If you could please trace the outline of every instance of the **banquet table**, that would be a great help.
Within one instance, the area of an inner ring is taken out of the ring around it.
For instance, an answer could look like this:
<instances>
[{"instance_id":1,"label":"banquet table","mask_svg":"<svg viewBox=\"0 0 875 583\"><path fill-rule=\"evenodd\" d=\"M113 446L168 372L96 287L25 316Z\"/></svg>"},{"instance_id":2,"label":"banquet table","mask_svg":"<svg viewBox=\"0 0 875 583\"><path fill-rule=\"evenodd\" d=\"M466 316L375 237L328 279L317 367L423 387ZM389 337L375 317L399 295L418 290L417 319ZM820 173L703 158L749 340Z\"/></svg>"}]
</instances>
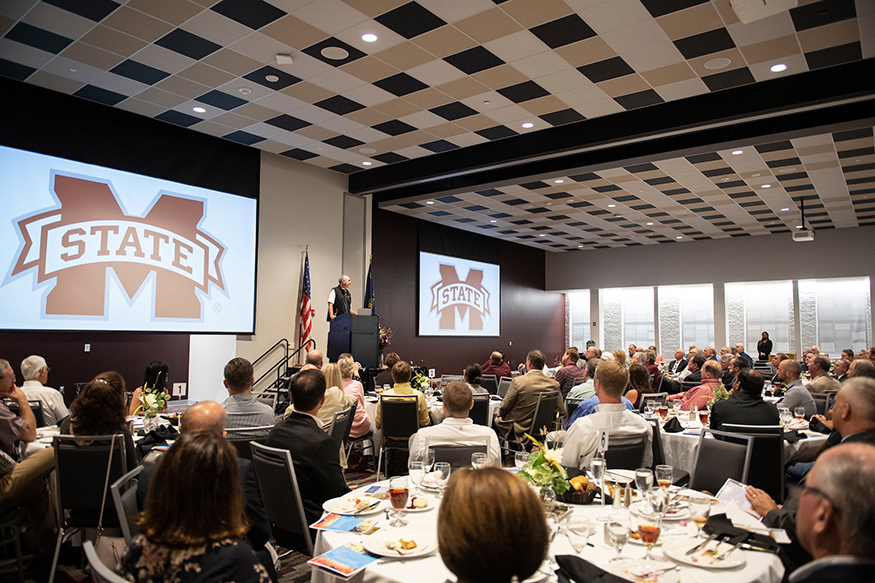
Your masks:
<instances>
[{"instance_id":1,"label":"banquet table","mask_svg":"<svg viewBox=\"0 0 875 583\"><path fill-rule=\"evenodd\" d=\"M350 579L354 583L443 583L457 580L440 559L440 554L436 551L420 558L383 558L370 564ZM706 582L711 583L776 583L781 580L784 569L778 557L772 553L736 550L746 558L746 565L732 569L718 570L681 565L678 573L680 583ZM604 569L615 553L614 548L603 539L604 522L597 522L596 518L612 512L611 506L589 505L572 505L573 513L569 520L584 516L592 520L596 526L588 541L594 546L584 548L580 556ZM401 529L403 536L422 541L436 538L438 508L440 501L430 496L429 503L435 507L427 512L409 513L404 517L411 523ZM352 542L363 542L366 536L377 537L386 536L384 529L370 535L324 531L319 531L314 551L317 556L342 545ZM712 508L712 514L726 514L736 525L761 526L757 520L731 503L721 502ZM686 538L695 534L695 527L691 522L685 526L672 520L664 531L666 544L687 545ZM549 551L550 557L575 553L563 529L564 519L559 531L553 539ZM629 544L623 548L622 557L637 560L645 555L645 548L638 544ZM340 579L321 569L314 568L311 575L311 583L331 583ZM557 579L546 562L542 566L543 574L528 581L541 580L554 583ZM652 550L656 560L670 562L662 553L662 546L657 546ZM387 521L380 512L378 526L385 527ZM693 547L695 541L683 548ZM494 544L502 544L499 537Z\"/></svg>"}]
</instances>

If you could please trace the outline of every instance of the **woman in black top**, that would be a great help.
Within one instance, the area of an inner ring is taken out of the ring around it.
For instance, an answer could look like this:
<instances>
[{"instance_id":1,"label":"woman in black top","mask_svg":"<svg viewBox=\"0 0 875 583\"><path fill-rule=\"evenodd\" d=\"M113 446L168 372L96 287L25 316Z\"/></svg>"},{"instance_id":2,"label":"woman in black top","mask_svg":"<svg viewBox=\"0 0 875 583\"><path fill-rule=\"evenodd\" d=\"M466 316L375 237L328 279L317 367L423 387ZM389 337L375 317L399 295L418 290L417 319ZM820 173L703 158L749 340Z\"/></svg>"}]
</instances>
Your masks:
<instances>
[{"instance_id":1,"label":"woman in black top","mask_svg":"<svg viewBox=\"0 0 875 583\"><path fill-rule=\"evenodd\" d=\"M758 360L763 361L768 361L771 352L773 347L772 342L769 338L769 334L765 330L762 334L762 338L757 344L758 356Z\"/></svg>"}]
</instances>

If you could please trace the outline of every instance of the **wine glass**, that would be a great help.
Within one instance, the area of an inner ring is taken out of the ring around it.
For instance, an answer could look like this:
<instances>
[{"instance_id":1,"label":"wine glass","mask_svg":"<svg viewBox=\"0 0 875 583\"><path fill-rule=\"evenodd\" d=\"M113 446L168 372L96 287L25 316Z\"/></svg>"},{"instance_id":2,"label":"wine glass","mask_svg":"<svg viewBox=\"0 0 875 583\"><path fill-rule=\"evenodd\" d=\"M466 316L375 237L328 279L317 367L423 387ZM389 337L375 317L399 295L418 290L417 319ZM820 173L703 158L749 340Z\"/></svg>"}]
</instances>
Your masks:
<instances>
[{"instance_id":1,"label":"wine glass","mask_svg":"<svg viewBox=\"0 0 875 583\"><path fill-rule=\"evenodd\" d=\"M792 421L793 417L791 413L789 408L785 407L781 407L779 410L781 419L785 427L789 426Z\"/></svg>"},{"instance_id":2,"label":"wine glass","mask_svg":"<svg viewBox=\"0 0 875 583\"><path fill-rule=\"evenodd\" d=\"M434 466L437 480L439 485L439 497L442 498L445 486L451 474L451 465L447 462L437 462Z\"/></svg>"},{"instance_id":3,"label":"wine glass","mask_svg":"<svg viewBox=\"0 0 875 583\"><path fill-rule=\"evenodd\" d=\"M435 454L433 449L429 448L426 451L423 457L423 468L426 474L430 473L435 463Z\"/></svg>"},{"instance_id":4,"label":"wine glass","mask_svg":"<svg viewBox=\"0 0 875 583\"><path fill-rule=\"evenodd\" d=\"M522 452L516 452L514 460L515 462L515 466L518 470L523 468L529 460L530 453L524 451Z\"/></svg>"},{"instance_id":5,"label":"wine glass","mask_svg":"<svg viewBox=\"0 0 875 583\"><path fill-rule=\"evenodd\" d=\"M389 523L390 526L397 527L402 527L407 525L408 521L403 520L403 514L407 504L409 495L408 482L407 477L401 476L390 478L389 493L390 503L395 511L395 519Z\"/></svg>"},{"instance_id":6,"label":"wine glass","mask_svg":"<svg viewBox=\"0 0 875 583\"><path fill-rule=\"evenodd\" d=\"M471 457L471 464L474 469L481 469L485 467L487 463L487 454L482 452L474 452Z\"/></svg>"},{"instance_id":7,"label":"wine glass","mask_svg":"<svg viewBox=\"0 0 875 583\"><path fill-rule=\"evenodd\" d=\"M640 468L635 471L635 478L636 486L643 496L650 492L653 486L654 480L653 472L648 468Z\"/></svg>"},{"instance_id":8,"label":"wine glass","mask_svg":"<svg viewBox=\"0 0 875 583\"><path fill-rule=\"evenodd\" d=\"M415 485L413 495L415 497L419 495L419 488L425 473L423 462L419 460L408 461L409 478Z\"/></svg>"},{"instance_id":9,"label":"wine glass","mask_svg":"<svg viewBox=\"0 0 875 583\"><path fill-rule=\"evenodd\" d=\"M607 525L609 537L612 543L616 548L616 555L608 562L616 562L622 560L621 555L622 550L628 539L630 532L630 521L628 515L625 513L616 512L609 515Z\"/></svg>"},{"instance_id":10,"label":"wine glass","mask_svg":"<svg viewBox=\"0 0 875 583\"><path fill-rule=\"evenodd\" d=\"M671 466L667 465L656 465L656 480L662 490L667 490L672 483L673 477L673 471Z\"/></svg>"},{"instance_id":11,"label":"wine glass","mask_svg":"<svg viewBox=\"0 0 875 583\"><path fill-rule=\"evenodd\" d=\"M700 497L692 497L689 502L689 507L692 518L698 529L696 536L697 539L703 537L703 528L707 521L710 513L711 503L707 497Z\"/></svg>"},{"instance_id":12,"label":"wine glass","mask_svg":"<svg viewBox=\"0 0 875 583\"><path fill-rule=\"evenodd\" d=\"M796 407L794 410L795 417L798 422L800 422L804 421L805 413L805 407Z\"/></svg>"},{"instance_id":13,"label":"wine glass","mask_svg":"<svg viewBox=\"0 0 875 583\"><path fill-rule=\"evenodd\" d=\"M653 561L652 548L656 543L660 534L661 528L661 520L660 515L647 515L645 512L638 515L638 532L641 542L645 544L647 548L645 557L645 561ZM656 493L655 497L662 497L660 493Z\"/></svg>"},{"instance_id":14,"label":"wine glass","mask_svg":"<svg viewBox=\"0 0 875 583\"><path fill-rule=\"evenodd\" d=\"M645 413L646 417L650 418L653 416L653 412L655 407L655 401L650 400L645 402Z\"/></svg>"},{"instance_id":15,"label":"wine glass","mask_svg":"<svg viewBox=\"0 0 875 583\"><path fill-rule=\"evenodd\" d=\"M593 477L598 483L601 490L601 505L604 506L606 493L605 492L604 478L606 470L606 461L602 458L597 457L592 459L591 464L591 470Z\"/></svg>"},{"instance_id":16,"label":"wine glass","mask_svg":"<svg viewBox=\"0 0 875 583\"><path fill-rule=\"evenodd\" d=\"M578 555L587 545L590 536L593 530L593 526L590 520L584 516L570 518L566 526L566 533L573 548Z\"/></svg>"}]
</instances>

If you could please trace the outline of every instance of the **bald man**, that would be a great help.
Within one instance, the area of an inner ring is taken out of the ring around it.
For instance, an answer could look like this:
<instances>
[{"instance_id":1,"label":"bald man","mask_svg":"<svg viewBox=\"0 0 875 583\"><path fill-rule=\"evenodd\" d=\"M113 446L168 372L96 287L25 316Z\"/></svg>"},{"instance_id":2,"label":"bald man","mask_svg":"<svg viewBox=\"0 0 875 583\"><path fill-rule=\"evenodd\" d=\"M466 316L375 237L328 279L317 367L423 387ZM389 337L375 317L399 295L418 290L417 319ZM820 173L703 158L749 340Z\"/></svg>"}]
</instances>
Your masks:
<instances>
[{"instance_id":1,"label":"bald man","mask_svg":"<svg viewBox=\"0 0 875 583\"><path fill-rule=\"evenodd\" d=\"M252 547L263 566L267 569L272 581L276 583L278 579L272 555L266 546L271 536L271 527L264 508L258 483L251 460L238 457L238 469L246 501L246 514L250 524L246 539ZM226 411L220 404L214 401L201 401L187 409L180 420L180 433L206 432L225 436ZM149 485L161 458L157 462L144 464L143 469L139 475L137 490L137 501L140 509L144 509ZM221 484L204 484L204 490L215 487L221 487Z\"/></svg>"}]
</instances>

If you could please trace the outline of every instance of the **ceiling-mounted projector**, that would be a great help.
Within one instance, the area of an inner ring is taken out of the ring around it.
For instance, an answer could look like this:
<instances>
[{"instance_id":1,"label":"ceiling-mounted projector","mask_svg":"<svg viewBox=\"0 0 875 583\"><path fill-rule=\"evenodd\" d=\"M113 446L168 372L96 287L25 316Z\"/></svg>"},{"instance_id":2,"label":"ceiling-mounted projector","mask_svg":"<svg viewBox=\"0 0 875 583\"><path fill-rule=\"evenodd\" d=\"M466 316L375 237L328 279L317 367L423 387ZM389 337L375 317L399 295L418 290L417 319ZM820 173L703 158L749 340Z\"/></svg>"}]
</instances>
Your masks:
<instances>
[{"instance_id":1,"label":"ceiling-mounted projector","mask_svg":"<svg viewBox=\"0 0 875 583\"><path fill-rule=\"evenodd\" d=\"M792 233L792 237L794 242L808 242L814 240L814 229L802 229Z\"/></svg>"}]
</instances>

